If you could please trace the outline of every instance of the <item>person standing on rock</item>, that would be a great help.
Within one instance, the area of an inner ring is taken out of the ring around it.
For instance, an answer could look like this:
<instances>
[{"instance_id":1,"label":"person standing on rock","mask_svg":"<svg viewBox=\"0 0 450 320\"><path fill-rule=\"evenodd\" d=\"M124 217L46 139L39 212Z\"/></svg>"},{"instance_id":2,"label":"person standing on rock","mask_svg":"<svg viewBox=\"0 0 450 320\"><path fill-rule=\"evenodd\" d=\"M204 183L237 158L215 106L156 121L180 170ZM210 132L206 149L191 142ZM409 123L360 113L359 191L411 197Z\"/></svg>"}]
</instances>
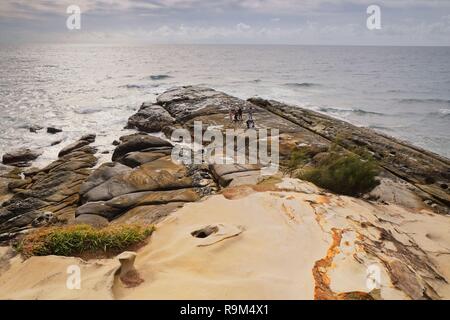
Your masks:
<instances>
[{"instance_id":1,"label":"person standing on rock","mask_svg":"<svg viewBox=\"0 0 450 320\"><path fill-rule=\"evenodd\" d=\"M238 111L238 120L241 121L243 120L243 111L241 106L239 106Z\"/></svg>"},{"instance_id":2,"label":"person standing on rock","mask_svg":"<svg viewBox=\"0 0 450 320\"><path fill-rule=\"evenodd\" d=\"M235 114L234 109L235 108L230 108L229 113L230 121L232 122L234 118L234 112Z\"/></svg>"},{"instance_id":3,"label":"person standing on rock","mask_svg":"<svg viewBox=\"0 0 450 320\"><path fill-rule=\"evenodd\" d=\"M250 106L248 112L248 119L252 121L253 121L253 111L254 111L252 106Z\"/></svg>"},{"instance_id":4,"label":"person standing on rock","mask_svg":"<svg viewBox=\"0 0 450 320\"><path fill-rule=\"evenodd\" d=\"M255 127L254 121L253 120L249 118L246 122L247 128L248 129L252 129L250 128L254 129Z\"/></svg>"}]
</instances>

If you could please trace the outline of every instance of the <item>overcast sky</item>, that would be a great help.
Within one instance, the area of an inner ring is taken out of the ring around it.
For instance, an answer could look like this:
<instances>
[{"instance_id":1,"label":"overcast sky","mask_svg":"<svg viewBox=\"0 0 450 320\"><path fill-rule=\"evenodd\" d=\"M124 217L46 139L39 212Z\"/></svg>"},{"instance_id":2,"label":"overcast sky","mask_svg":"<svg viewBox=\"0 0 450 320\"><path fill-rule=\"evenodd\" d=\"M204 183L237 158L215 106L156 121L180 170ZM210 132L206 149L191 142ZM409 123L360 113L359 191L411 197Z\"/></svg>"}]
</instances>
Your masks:
<instances>
[{"instance_id":1,"label":"overcast sky","mask_svg":"<svg viewBox=\"0 0 450 320\"><path fill-rule=\"evenodd\" d=\"M24 42L65 43L128 43L132 44L149 43L187 43L280 44L369 45L450 45L450 0L246 0L43 0L0 0L0 43ZM368 30L366 26L367 15L366 10L371 3L381 6L381 30ZM81 30L67 30L66 23L67 15L66 10L69 5L77 5L82 9L81 22Z\"/></svg>"}]
</instances>

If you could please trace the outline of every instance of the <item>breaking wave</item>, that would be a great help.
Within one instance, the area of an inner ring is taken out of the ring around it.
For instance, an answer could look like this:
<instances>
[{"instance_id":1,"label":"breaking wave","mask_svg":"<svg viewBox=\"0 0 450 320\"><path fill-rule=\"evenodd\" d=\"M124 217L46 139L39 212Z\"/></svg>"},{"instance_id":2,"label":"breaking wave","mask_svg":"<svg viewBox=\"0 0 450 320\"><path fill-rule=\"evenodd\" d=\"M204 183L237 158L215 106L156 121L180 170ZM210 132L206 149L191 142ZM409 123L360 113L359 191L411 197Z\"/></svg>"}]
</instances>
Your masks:
<instances>
[{"instance_id":1,"label":"breaking wave","mask_svg":"<svg viewBox=\"0 0 450 320\"><path fill-rule=\"evenodd\" d=\"M377 112L362 110L364 109L344 109L328 107L321 107L317 109L319 110L318 111L326 113L353 113L359 115L376 115L383 116L388 114L386 114Z\"/></svg>"}]
</instances>

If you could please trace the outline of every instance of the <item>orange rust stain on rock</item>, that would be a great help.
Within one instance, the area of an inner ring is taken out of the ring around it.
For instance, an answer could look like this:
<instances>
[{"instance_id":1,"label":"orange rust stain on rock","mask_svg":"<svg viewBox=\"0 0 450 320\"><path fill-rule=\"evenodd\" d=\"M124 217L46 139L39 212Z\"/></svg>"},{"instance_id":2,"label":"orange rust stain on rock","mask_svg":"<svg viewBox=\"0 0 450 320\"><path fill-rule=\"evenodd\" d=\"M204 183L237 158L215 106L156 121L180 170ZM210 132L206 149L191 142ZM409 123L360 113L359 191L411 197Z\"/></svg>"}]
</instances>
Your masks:
<instances>
[{"instance_id":1,"label":"orange rust stain on rock","mask_svg":"<svg viewBox=\"0 0 450 320\"><path fill-rule=\"evenodd\" d=\"M227 188L222 191L222 194L226 199L231 200L235 200L244 198L256 192L251 186L239 186L237 187Z\"/></svg>"},{"instance_id":2,"label":"orange rust stain on rock","mask_svg":"<svg viewBox=\"0 0 450 320\"><path fill-rule=\"evenodd\" d=\"M332 237L333 241L329 249L328 249L326 257L316 262L312 271L315 282L314 299L317 300L374 300L369 294L362 292L356 292L336 293L331 290L330 285L330 279L327 274L327 271L333 267L333 258L340 252L339 247L341 243L343 230L332 228Z\"/></svg>"},{"instance_id":3,"label":"orange rust stain on rock","mask_svg":"<svg viewBox=\"0 0 450 320\"><path fill-rule=\"evenodd\" d=\"M332 230L332 236L333 242L329 249L328 249L326 257L316 262L313 269L313 275L315 282L314 298L317 300L336 300L337 298L333 291L330 288L330 280L327 274L327 270L331 267L334 256L338 253L337 250L341 242L342 236L342 231L334 228Z\"/></svg>"},{"instance_id":4,"label":"orange rust stain on rock","mask_svg":"<svg viewBox=\"0 0 450 320\"><path fill-rule=\"evenodd\" d=\"M319 204L329 204L330 202L330 200L328 196L322 195L318 195L316 198L316 202Z\"/></svg>"}]
</instances>

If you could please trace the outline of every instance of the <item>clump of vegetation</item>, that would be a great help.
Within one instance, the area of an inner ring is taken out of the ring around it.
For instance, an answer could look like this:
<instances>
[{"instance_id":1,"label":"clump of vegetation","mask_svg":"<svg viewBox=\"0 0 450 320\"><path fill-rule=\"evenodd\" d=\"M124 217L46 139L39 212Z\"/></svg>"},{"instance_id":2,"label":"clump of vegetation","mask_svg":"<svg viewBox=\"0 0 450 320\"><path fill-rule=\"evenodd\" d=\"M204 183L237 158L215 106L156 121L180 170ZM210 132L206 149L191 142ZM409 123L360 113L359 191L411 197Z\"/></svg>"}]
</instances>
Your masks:
<instances>
[{"instance_id":1,"label":"clump of vegetation","mask_svg":"<svg viewBox=\"0 0 450 320\"><path fill-rule=\"evenodd\" d=\"M305 165L311 160L311 156L309 153L308 149L302 148L304 149L296 149L292 151L288 162L283 173L291 175L297 170Z\"/></svg>"},{"instance_id":2,"label":"clump of vegetation","mask_svg":"<svg viewBox=\"0 0 450 320\"><path fill-rule=\"evenodd\" d=\"M141 243L151 235L154 230L154 226L130 225L124 225L112 226L101 229L96 229L87 225L73 225L69 226L42 228L25 236L17 246L17 250L25 256L43 256L48 255L71 256L79 256L85 254L106 253L115 254Z\"/></svg>"},{"instance_id":3,"label":"clump of vegetation","mask_svg":"<svg viewBox=\"0 0 450 320\"><path fill-rule=\"evenodd\" d=\"M327 156L318 163L316 167L311 168L304 170L300 173L299 178L313 183L336 193L353 196L358 196L368 192L378 185L376 178L379 172L379 168L374 160L366 155L364 159L358 155L350 153L339 153L332 150Z\"/></svg>"}]
</instances>

